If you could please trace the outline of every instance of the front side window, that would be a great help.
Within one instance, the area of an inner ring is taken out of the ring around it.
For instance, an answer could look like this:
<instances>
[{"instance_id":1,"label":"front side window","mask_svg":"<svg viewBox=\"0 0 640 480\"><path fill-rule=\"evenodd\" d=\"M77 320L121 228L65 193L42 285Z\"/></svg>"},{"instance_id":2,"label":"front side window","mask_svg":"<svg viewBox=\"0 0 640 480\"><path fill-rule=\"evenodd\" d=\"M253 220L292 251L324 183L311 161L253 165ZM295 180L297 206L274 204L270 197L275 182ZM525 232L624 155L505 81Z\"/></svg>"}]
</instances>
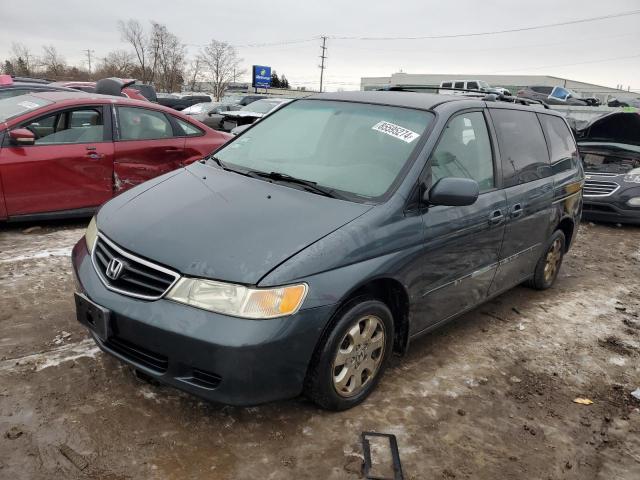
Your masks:
<instances>
[{"instance_id":1,"label":"front side window","mask_svg":"<svg viewBox=\"0 0 640 480\"><path fill-rule=\"evenodd\" d=\"M164 113L143 108L129 107L118 107L118 113L120 133L119 140L140 140L170 138L174 136L172 127L168 119Z\"/></svg>"},{"instance_id":2,"label":"front side window","mask_svg":"<svg viewBox=\"0 0 640 480\"><path fill-rule=\"evenodd\" d=\"M492 109L491 114L496 129L502 165L504 183L505 187L521 184L547 177L551 175L548 152L542 129L535 113L526 111L514 110L504 110Z\"/></svg>"},{"instance_id":3,"label":"front side window","mask_svg":"<svg viewBox=\"0 0 640 480\"><path fill-rule=\"evenodd\" d=\"M35 145L62 144L92 143L104 141L104 121L102 108L81 108L83 109L68 110L51 114L33 121L30 121L21 126L33 132L35 136Z\"/></svg>"},{"instance_id":4,"label":"front side window","mask_svg":"<svg viewBox=\"0 0 640 480\"><path fill-rule=\"evenodd\" d=\"M259 122L249 131L217 152L215 156L228 167L267 173L276 172L313 182L320 186L334 190L356 200L378 199L389 191L409 160L433 118L431 113L415 109L346 102L317 100L299 100L276 111Z\"/></svg>"},{"instance_id":5,"label":"front side window","mask_svg":"<svg viewBox=\"0 0 640 480\"><path fill-rule=\"evenodd\" d=\"M479 87L478 83L476 82L468 82L467 84L467 88L470 89L478 89Z\"/></svg>"},{"instance_id":6,"label":"front side window","mask_svg":"<svg viewBox=\"0 0 640 480\"><path fill-rule=\"evenodd\" d=\"M549 115L538 114L549 147L551 160L551 169L554 174L577 167L578 157L578 151L572 134L565 122L561 118Z\"/></svg>"},{"instance_id":7,"label":"front side window","mask_svg":"<svg viewBox=\"0 0 640 480\"><path fill-rule=\"evenodd\" d=\"M494 168L492 151L488 132L484 115L480 112L470 112L458 115L450 121L431 157L431 165L432 185L444 177L469 178L477 181L481 192L494 188Z\"/></svg>"}]
</instances>

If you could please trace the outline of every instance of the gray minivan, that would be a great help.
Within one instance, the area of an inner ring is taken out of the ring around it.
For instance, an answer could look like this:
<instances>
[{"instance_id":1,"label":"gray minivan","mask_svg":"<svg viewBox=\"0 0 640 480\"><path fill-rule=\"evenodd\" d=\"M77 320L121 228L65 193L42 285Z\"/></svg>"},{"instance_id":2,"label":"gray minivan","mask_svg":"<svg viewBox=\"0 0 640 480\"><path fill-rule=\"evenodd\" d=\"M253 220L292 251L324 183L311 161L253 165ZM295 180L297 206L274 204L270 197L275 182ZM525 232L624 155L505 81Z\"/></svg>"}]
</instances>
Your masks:
<instances>
[{"instance_id":1,"label":"gray minivan","mask_svg":"<svg viewBox=\"0 0 640 480\"><path fill-rule=\"evenodd\" d=\"M74 248L72 258L77 283L76 302L78 320L86 325L99 347L148 376L213 401L244 406L305 394L325 409L341 410L357 405L375 388L392 353L403 354L412 340L524 281L540 290L553 285L563 257L574 239L582 207L583 173L573 136L564 119L554 112L485 99L398 91L325 93L294 101L265 118L200 162L139 185L106 203L92 220L85 235Z\"/></svg>"}]
</instances>

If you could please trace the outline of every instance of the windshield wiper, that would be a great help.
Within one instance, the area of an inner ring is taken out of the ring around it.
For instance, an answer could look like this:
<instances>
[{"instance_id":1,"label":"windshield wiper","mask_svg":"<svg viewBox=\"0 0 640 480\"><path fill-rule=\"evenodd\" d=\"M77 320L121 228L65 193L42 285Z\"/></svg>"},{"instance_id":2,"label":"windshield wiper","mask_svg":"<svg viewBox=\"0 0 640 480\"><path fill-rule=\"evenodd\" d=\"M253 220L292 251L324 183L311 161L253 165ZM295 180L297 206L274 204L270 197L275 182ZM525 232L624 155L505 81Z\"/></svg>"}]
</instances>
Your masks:
<instances>
[{"instance_id":1,"label":"windshield wiper","mask_svg":"<svg viewBox=\"0 0 640 480\"><path fill-rule=\"evenodd\" d=\"M280 181L304 186L307 191L333 198L340 198L333 189L326 188L318 185L317 182L302 179L286 174L278 172L266 172L250 171L251 175L276 181Z\"/></svg>"},{"instance_id":2,"label":"windshield wiper","mask_svg":"<svg viewBox=\"0 0 640 480\"><path fill-rule=\"evenodd\" d=\"M230 167L220 159L213 155L211 155L205 159L207 160L211 160L217 165L224 170L232 172L246 176L253 177L252 171L248 171L236 169Z\"/></svg>"}]
</instances>

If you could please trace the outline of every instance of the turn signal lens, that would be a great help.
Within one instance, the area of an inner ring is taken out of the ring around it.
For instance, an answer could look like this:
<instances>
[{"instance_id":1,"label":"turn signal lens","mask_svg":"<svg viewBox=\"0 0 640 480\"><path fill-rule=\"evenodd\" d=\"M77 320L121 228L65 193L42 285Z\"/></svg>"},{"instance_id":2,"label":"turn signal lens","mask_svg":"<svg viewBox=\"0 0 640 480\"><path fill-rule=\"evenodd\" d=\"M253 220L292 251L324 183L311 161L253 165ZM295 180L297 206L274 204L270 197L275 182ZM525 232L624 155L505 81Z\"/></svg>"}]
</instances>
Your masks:
<instances>
[{"instance_id":1,"label":"turn signal lens","mask_svg":"<svg viewBox=\"0 0 640 480\"><path fill-rule=\"evenodd\" d=\"M272 288L253 288L216 281L182 277L165 297L167 298L185 304L215 312L244 318L257 319L266 319L287 316L296 313L302 305L308 289L307 284L302 284Z\"/></svg>"},{"instance_id":2,"label":"turn signal lens","mask_svg":"<svg viewBox=\"0 0 640 480\"><path fill-rule=\"evenodd\" d=\"M90 254L91 254L96 241L97 235L97 228L96 219L94 215L91 220L89 224L85 233L85 237L87 248Z\"/></svg>"}]
</instances>

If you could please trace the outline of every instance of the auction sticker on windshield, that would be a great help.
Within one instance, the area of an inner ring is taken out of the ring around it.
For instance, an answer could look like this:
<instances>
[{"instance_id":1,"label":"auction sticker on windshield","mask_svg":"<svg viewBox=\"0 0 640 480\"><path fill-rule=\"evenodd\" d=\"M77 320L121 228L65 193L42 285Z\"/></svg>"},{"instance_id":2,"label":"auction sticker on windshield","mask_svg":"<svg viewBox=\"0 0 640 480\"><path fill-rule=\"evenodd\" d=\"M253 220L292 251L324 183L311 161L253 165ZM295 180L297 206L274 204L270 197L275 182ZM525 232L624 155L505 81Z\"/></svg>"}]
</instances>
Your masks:
<instances>
[{"instance_id":1,"label":"auction sticker on windshield","mask_svg":"<svg viewBox=\"0 0 640 480\"><path fill-rule=\"evenodd\" d=\"M39 105L33 102L27 101L23 101L17 104L27 109L34 109L39 107Z\"/></svg>"},{"instance_id":2,"label":"auction sticker on windshield","mask_svg":"<svg viewBox=\"0 0 640 480\"><path fill-rule=\"evenodd\" d=\"M410 143L420 136L419 134L401 126L385 121L381 121L373 126L372 129L379 132L384 133L393 137L401 140L407 143Z\"/></svg>"}]
</instances>

